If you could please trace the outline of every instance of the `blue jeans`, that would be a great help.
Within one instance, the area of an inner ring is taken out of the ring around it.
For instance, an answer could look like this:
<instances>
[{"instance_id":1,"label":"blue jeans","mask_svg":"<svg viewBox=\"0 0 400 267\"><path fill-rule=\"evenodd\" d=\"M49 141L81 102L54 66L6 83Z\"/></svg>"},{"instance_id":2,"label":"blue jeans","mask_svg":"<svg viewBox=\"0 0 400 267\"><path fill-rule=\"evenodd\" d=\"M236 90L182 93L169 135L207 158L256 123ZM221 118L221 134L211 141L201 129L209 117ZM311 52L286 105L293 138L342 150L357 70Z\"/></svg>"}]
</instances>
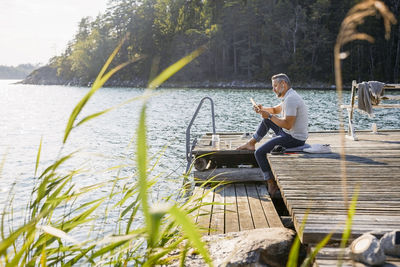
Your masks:
<instances>
[{"instance_id":1,"label":"blue jeans","mask_svg":"<svg viewBox=\"0 0 400 267\"><path fill-rule=\"evenodd\" d=\"M306 141L303 141L296 139L289 134L283 131L283 129L278 126L271 121L267 119L263 119L259 125L257 131L253 134L253 138L259 142L267 133L270 128L275 132L276 136L265 143L258 148L255 152L255 156L256 160L264 175L264 179L266 180L270 179L270 175L271 169L266 156L276 145L280 145L286 148L290 148L304 145Z\"/></svg>"}]
</instances>

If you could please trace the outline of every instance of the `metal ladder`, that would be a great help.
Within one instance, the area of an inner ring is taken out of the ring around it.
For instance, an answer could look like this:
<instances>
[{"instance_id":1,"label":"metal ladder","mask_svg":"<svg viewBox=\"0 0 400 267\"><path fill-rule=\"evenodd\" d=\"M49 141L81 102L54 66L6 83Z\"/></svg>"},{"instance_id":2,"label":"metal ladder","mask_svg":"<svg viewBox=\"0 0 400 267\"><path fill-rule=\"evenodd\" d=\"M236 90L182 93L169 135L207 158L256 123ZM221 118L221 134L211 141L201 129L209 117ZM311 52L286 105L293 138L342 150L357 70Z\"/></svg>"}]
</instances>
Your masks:
<instances>
[{"instance_id":1,"label":"metal ladder","mask_svg":"<svg viewBox=\"0 0 400 267\"><path fill-rule=\"evenodd\" d=\"M215 127L215 121L214 104L213 100L209 97L205 97L200 100L200 101L194 114L187 128L186 133L186 152L187 166L185 171L186 175L192 163L192 152L197 142L197 138L194 139L191 146L190 145L190 131L194 121L195 120L204 101L208 99L211 103L211 112L212 120L213 134L217 133L216 132Z\"/></svg>"}]
</instances>

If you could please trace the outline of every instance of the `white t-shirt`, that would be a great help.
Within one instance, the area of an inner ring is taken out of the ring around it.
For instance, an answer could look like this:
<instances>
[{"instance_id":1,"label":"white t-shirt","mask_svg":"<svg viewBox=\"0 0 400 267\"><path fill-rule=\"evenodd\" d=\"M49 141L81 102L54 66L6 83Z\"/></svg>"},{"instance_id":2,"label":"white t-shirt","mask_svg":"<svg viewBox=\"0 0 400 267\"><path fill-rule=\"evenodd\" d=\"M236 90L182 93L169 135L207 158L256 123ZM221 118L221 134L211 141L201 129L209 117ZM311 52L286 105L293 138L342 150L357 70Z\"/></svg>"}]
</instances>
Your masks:
<instances>
[{"instance_id":1,"label":"white t-shirt","mask_svg":"<svg viewBox=\"0 0 400 267\"><path fill-rule=\"evenodd\" d=\"M308 137L308 119L307 108L302 98L294 89L290 88L286 93L281 104L283 117L290 116L297 116L294 124L290 130L284 129L283 130L290 135L295 138L299 140L305 141Z\"/></svg>"}]
</instances>

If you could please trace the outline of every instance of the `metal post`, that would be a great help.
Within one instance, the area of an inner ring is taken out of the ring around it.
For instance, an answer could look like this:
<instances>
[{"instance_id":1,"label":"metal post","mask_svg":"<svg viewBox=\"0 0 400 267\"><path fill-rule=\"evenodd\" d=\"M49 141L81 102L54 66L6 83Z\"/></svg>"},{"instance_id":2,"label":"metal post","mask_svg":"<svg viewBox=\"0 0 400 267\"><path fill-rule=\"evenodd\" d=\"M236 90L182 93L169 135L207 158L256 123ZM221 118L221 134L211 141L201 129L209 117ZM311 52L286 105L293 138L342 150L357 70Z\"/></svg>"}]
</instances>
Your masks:
<instances>
[{"instance_id":1,"label":"metal post","mask_svg":"<svg viewBox=\"0 0 400 267\"><path fill-rule=\"evenodd\" d=\"M190 131L194 121L198 114L201 107L203 103L206 99L210 100L211 104L212 121L213 133L214 134L216 133L215 126L215 119L214 108L214 104L213 100L209 97L206 97L202 98L190 122L187 128L186 133L186 149L187 167L185 172L186 174L189 169L191 162L192 153L191 153L194 146L193 144L192 149L190 147Z\"/></svg>"}]
</instances>

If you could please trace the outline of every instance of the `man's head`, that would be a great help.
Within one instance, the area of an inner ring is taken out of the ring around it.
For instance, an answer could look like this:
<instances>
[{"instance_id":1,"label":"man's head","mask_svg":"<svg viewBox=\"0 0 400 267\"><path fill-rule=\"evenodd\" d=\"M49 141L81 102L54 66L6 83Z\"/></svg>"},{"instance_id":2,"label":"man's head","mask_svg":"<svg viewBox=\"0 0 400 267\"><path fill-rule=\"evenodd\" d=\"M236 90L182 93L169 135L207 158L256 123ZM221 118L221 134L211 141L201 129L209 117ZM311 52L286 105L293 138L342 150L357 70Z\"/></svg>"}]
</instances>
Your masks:
<instances>
[{"instance_id":1,"label":"man's head","mask_svg":"<svg viewBox=\"0 0 400 267\"><path fill-rule=\"evenodd\" d=\"M288 89L291 88L291 85L289 77L285 74L284 73L280 73L280 74L273 75L271 78L272 83L272 87L274 92L277 96L278 97L283 97Z\"/></svg>"}]
</instances>

